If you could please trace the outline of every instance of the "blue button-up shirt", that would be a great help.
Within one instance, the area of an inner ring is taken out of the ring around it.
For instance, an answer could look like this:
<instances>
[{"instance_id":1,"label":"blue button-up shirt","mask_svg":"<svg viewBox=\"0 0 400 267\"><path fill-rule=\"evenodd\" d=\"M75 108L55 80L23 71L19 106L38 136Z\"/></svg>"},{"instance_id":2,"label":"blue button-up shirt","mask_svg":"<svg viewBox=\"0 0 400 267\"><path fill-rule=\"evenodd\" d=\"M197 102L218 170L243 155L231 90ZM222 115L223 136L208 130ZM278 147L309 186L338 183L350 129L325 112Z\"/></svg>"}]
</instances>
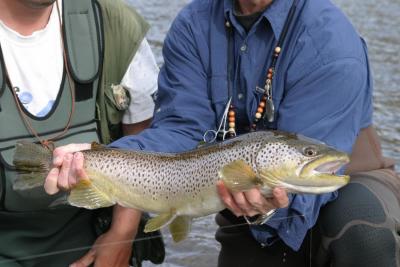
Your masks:
<instances>
[{"instance_id":1,"label":"blue button-up shirt","mask_svg":"<svg viewBox=\"0 0 400 267\"><path fill-rule=\"evenodd\" d=\"M195 148L207 130L216 129L228 100L227 58L229 52L233 59L231 80L233 102L236 107L239 132L245 131L252 121L262 94L256 87L264 87L267 70L271 60L272 52L282 31L292 0L274 0L247 34L233 14L232 0L195 0L181 11L173 23L164 43L163 52L165 65L161 68L154 120L151 127L138 135L125 137L113 143L114 147L166 152L179 152ZM343 151L350 152L360 129L370 125L372 118L372 86L365 45L345 16L329 0L300 0L293 22L282 48L273 82L273 101L277 110L274 123L260 122L258 128L269 128L298 133L321 140ZM290 195L290 207L279 210L270 221L264 225L252 228L253 235L260 243L270 244L279 238L295 250L299 248L308 230L315 224L321 207L336 197L336 193L319 195ZM230 21L233 28L232 41L232 51L228 51L228 38L225 23L226 19Z\"/></svg>"}]
</instances>

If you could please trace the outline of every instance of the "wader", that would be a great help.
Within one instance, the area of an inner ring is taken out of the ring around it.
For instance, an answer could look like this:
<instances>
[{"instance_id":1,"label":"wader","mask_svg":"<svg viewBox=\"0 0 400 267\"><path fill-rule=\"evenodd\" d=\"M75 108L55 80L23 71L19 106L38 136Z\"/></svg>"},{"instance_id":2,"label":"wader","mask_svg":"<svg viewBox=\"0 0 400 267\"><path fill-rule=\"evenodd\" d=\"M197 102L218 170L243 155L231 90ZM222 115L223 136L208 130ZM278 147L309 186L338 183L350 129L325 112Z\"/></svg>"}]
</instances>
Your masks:
<instances>
[{"instance_id":1,"label":"wader","mask_svg":"<svg viewBox=\"0 0 400 267\"><path fill-rule=\"evenodd\" d=\"M221 244L221 250L218 263L218 267L239 267L243 266L256 267L281 267L375 267L379 266L390 267L400 267L400 177L393 171L394 161L383 157L378 136L373 128L369 127L360 132L351 156L351 161L347 168L346 172L352 176L350 184L339 190L339 197L322 208L316 226L309 231L299 251L295 252L281 241L276 242L271 246L262 247L252 236L248 226L242 218L237 218L232 214L224 212L217 215L216 222L220 226L216 234L216 238Z\"/></svg>"},{"instance_id":2,"label":"wader","mask_svg":"<svg viewBox=\"0 0 400 267\"><path fill-rule=\"evenodd\" d=\"M109 129L110 125L119 125L123 111L112 111L112 98L107 87L112 83L116 84L120 82L148 27L144 20L120 1L112 0L63 0L63 30L69 70L75 83L75 107L70 128L67 133L54 142L56 146L71 143L99 141L107 142L111 140L113 129ZM18 110L8 82L5 77L5 68L3 56L0 49L0 197L0 266L14 267L29 266L67 266L81 257L89 250L96 238L91 211L76 208L66 205L49 208L50 204L59 197L61 193L54 196L47 195L42 188L18 192L13 190L13 182L16 176L12 161L16 141L21 140L32 142L38 141L26 127ZM48 139L63 131L67 123L71 110L71 95L64 65L64 73L59 93L52 110L45 117L37 118L24 109L23 111L34 128L42 139ZM121 20L122 15L134 16L134 22ZM110 117L115 119L105 122ZM103 17L108 19L103 23ZM120 32L127 29L132 31ZM126 27L120 26L127 23Z\"/></svg>"}]
</instances>

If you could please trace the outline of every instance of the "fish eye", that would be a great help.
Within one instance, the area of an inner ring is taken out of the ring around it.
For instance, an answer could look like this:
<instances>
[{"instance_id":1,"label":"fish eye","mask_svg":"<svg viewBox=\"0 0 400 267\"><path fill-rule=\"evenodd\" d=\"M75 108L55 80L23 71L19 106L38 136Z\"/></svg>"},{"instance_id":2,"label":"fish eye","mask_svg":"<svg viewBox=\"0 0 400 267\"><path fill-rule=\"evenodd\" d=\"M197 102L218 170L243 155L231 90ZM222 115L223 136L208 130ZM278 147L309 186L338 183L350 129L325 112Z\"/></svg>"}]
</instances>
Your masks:
<instances>
[{"instance_id":1,"label":"fish eye","mask_svg":"<svg viewBox=\"0 0 400 267\"><path fill-rule=\"evenodd\" d=\"M312 157L317 155L318 153L317 149L315 148L317 147L311 146L307 147L303 149L303 154L308 157Z\"/></svg>"}]
</instances>

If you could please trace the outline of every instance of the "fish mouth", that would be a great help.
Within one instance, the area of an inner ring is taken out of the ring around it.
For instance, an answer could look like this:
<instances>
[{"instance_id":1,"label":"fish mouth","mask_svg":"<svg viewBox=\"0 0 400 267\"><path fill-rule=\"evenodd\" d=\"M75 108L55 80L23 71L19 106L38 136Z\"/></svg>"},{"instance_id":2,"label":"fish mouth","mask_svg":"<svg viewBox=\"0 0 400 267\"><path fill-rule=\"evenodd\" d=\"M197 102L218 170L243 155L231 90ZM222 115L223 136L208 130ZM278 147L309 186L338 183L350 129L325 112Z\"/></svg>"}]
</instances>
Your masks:
<instances>
[{"instance_id":1,"label":"fish mouth","mask_svg":"<svg viewBox=\"0 0 400 267\"><path fill-rule=\"evenodd\" d=\"M309 193L316 194L332 192L342 187L348 183L351 178L347 175L341 175L337 172L342 169L343 166L349 162L349 159L347 155L341 156L340 157L336 156L330 157L328 156L319 158L305 165L302 170L299 179L292 180L288 183L284 182L286 187L288 187L295 192L302 193Z\"/></svg>"},{"instance_id":2,"label":"fish mouth","mask_svg":"<svg viewBox=\"0 0 400 267\"><path fill-rule=\"evenodd\" d=\"M314 171L321 174L330 174L336 176L345 176L336 174L344 165L348 163L348 160L342 159L338 159L340 160L334 160L326 162L314 168Z\"/></svg>"},{"instance_id":3,"label":"fish mouth","mask_svg":"<svg viewBox=\"0 0 400 267\"><path fill-rule=\"evenodd\" d=\"M349 183L350 177L347 175L341 175L337 173L342 169L342 167L349 162L349 158L346 154L342 155L335 155L322 156L307 163L300 167L293 173L294 168L290 167L272 170L262 170L258 173L264 182L264 184L270 187L278 187L285 188L287 192L296 193L317 194L333 192Z\"/></svg>"}]
</instances>

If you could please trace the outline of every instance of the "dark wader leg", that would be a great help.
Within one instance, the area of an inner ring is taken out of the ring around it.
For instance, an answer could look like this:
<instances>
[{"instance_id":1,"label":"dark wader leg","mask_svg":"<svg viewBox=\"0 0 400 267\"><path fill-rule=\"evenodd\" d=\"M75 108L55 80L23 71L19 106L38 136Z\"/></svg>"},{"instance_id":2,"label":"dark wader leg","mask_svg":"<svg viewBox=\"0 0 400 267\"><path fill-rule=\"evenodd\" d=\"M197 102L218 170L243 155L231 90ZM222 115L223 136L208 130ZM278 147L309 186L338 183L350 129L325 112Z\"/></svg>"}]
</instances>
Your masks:
<instances>
[{"instance_id":1,"label":"dark wader leg","mask_svg":"<svg viewBox=\"0 0 400 267\"><path fill-rule=\"evenodd\" d=\"M0 256L0 267L21 267L23 266L18 263L10 259Z\"/></svg>"},{"instance_id":2,"label":"dark wader leg","mask_svg":"<svg viewBox=\"0 0 400 267\"><path fill-rule=\"evenodd\" d=\"M355 174L351 176L351 183L340 190L339 197L336 201L330 203L321 210L318 225L322 235L322 242L318 252L314 258L316 262L315 266L323 267L400 267L399 229L400 215L399 197L400 193L400 178L390 170L386 169Z\"/></svg>"},{"instance_id":3,"label":"dark wader leg","mask_svg":"<svg viewBox=\"0 0 400 267\"><path fill-rule=\"evenodd\" d=\"M0 267L66 267L84 255L92 246L96 238L93 227L92 212L87 210L69 209L62 209L37 212L8 212L0 211ZM3 255L8 255L7 259Z\"/></svg>"},{"instance_id":4,"label":"dark wader leg","mask_svg":"<svg viewBox=\"0 0 400 267\"><path fill-rule=\"evenodd\" d=\"M307 236L303 245L297 253L280 241L277 242L271 246L262 247L252 236L247 224L234 225L220 214L218 214L216 218L217 223L220 227L217 231L216 236L216 240L221 243L221 249L218 261L218 267L278 267L282 266L289 267L309 267L308 256L309 235Z\"/></svg>"}]
</instances>

